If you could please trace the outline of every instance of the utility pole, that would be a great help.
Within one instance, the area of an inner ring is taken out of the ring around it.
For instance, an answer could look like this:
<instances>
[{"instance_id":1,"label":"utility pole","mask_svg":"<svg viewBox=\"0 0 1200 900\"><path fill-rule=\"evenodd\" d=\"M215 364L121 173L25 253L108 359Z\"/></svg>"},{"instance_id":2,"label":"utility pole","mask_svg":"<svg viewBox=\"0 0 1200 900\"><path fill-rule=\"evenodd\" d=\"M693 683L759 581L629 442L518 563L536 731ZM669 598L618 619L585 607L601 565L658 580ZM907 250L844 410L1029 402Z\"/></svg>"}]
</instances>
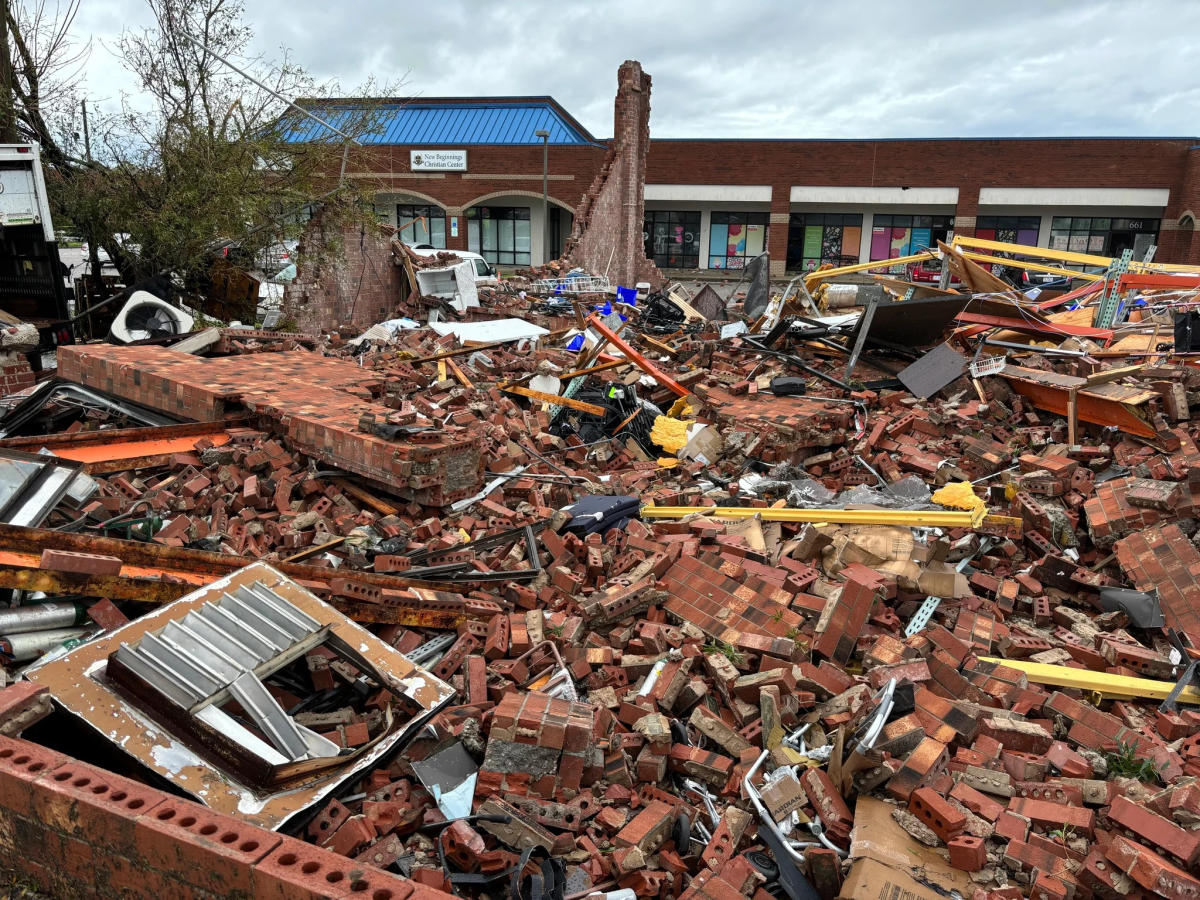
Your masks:
<instances>
[{"instance_id":1,"label":"utility pole","mask_svg":"<svg viewBox=\"0 0 1200 900\"><path fill-rule=\"evenodd\" d=\"M92 297L98 301L103 298L102 271L95 231L94 215L89 213L89 220L87 224L88 234L89 259L92 287L91 291L87 292L90 306ZM92 161L89 124L86 98L81 103L86 162L90 165ZM89 316L89 329L91 324Z\"/></svg>"},{"instance_id":2,"label":"utility pole","mask_svg":"<svg viewBox=\"0 0 1200 900\"><path fill-rule=\"evenodd\" d=\"M9 42L9 0L0 0L0 96L0 143L17 143L18 139L13 84L13 72Z\"/></svg>"},{"instance_id":3,"label":"utility pole","mask_svg":"<svg viewBox=\"0 0 1200 900\"><path fill-rule=\"evenodd\" d=\"M534 135L543 141L543 230L543 254L542 265L547 264L551 259L548 195L548 146L549 130L537 130Z\"/></svg>"}]
</instances>

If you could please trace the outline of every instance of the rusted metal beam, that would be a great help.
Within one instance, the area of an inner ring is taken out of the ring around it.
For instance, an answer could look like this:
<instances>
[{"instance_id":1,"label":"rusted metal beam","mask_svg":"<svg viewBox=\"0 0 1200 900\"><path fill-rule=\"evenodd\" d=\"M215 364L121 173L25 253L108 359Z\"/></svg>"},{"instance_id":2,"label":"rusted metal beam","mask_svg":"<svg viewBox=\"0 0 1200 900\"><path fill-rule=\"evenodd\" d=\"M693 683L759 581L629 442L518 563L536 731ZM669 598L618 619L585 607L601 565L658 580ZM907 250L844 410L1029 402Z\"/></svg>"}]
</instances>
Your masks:
<instances>
[{"instance_id":1,"label":"rusted metal beam","mask_svg":"<svg viewBox=\"0 0 1200 900\"><path fill-rule=\"evenodd\" d=\"M201 578L185 581L164 581L134 575L98 576L38 569L35 561L32 567L13 562L7 552L0 552L0 588L41 591L51 595L70 595L142 602L157 604L171 602L213 579Z\"/></svg>"},{"instance_id":2,"label":"rusted metal beam","mask_svg":"<svg viewBox=\"0 0 1200 900\"><path fill-rule=\"evenodd\" d=\"M333 598L329 602L342 613L361 623L382 624L393 624L411 627L453 629L463 622L477 617L464 615L462 612L430 605L419 606L411 605L372 604Z\"/></svg>"},{"instance_id":3,"label":"rusted metal beam","mask_svg":"<svg viewBox=\"0 0 1200 900\"><path fill-rule=\"evenodd\" d=\"M1038 335L1051 335L1057 338L1063 338L1067 336L1086 337L1106 341L1111 340L1113 336L1112 330L1055 322L1041 322L1034 318L1026 319L1018 317L997 316L965 311L956 315L956 320L961 323L982 325Z\"/></svg>"},{"instance_id":4,"label":"rusted metal beam","mask_svg":"<svg viewBox=\"0 0 1200 900\"><path fill-rule=\"evenodd\" d=\"M0 524L0 587L47 591L52 594L70 594L158 603L178 598L197 585L203 585L256 561L239 556L96 536ZM393 592L411 590L427 593L436 604L461 602L462 586L410 579L399 576L280 562L270 563L281 572L316 589L327 591L333 578L344 578L359 584ZM100 577L40 569L41 552L46 549L115 556L124 562L120 575ZM461 619L478 617L464 614ZM414 610L421 605L414 600Z\"/></svg>"}]
</instances>

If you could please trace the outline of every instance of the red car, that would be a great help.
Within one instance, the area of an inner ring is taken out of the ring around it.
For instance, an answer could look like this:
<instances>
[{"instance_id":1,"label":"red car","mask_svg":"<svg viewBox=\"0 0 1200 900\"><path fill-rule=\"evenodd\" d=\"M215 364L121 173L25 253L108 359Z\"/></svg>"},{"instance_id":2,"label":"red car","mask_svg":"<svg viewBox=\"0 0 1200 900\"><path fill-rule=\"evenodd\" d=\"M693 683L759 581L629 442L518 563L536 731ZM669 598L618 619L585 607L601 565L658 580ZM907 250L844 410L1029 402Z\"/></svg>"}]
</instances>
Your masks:
<instances>
[{"instance_id":1,"label":"red car","mask_svg":"<svg viewBox=\"0 0 1200 900\"><path fill-rule=\"evenodd\" d=\"M940 260L932 259L910 264L908 268L908 279L913 282L918 283L938 284L941 277L942 264ZM952 274L948 287L953 288L962 287L961 283Z\"/></svg>"}]
</instances>

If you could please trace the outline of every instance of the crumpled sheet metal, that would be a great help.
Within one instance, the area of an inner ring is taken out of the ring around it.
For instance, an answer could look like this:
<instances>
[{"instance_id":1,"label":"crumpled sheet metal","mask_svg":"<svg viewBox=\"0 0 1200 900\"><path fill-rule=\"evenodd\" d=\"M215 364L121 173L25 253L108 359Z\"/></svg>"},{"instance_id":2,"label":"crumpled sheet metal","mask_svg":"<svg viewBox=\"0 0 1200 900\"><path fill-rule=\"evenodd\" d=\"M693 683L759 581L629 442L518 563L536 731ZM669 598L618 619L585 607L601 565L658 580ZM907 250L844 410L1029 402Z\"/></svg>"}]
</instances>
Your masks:
<instances>
[{"instance_id":1,"label":"crumpled sheet metal","mask_svg":"<svg viewBox=\"0 0 1200 900\"><path fill-rule=\"evenodd\" d=\"M79 718L141 764L211 808L272 830L333 792L346 779L368 770L395 748L415 734L425 720L450 701L454 688L412 663L399 652L266 564L257 562L60 656L29 668L27 678L46 687L57 704ZM259 581L269 585L272 590L330 629L329 633L371 663L393 693L409 699L422 712L349 759L347 764L300 780L297 787L265 795L202 757L136 704L115 692L105 674L108 656L123 643L132 642L201 605L219 598L225 591Z\"/></svg>"}]
</instances>

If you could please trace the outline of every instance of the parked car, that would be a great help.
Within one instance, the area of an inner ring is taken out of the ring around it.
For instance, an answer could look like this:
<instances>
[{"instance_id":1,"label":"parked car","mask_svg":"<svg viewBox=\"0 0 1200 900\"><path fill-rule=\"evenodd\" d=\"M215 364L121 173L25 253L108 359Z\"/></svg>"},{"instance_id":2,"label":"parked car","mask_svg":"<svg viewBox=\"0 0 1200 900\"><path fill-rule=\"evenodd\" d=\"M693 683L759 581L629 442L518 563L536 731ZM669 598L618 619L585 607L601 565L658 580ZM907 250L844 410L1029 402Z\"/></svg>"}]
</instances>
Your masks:
<instances>
[{"instance_id":1,"label":"parked car","mask_svg":"<svg viewBox=\"0 0 1200 900\"><path fill-rule=\"evenodd\" d=\"M911 264L908 270L908 280L917 283L939 284L942 271L942 261L930 259ZM948 287L955 288L961 287L961 282L952 275Z\"/></svg>"},{"instance_id":2,"label":"parked car","mask_svg":"<svg viewBox=\"0 0 1200 900\"><path fill-rule=\"evenodd\" d=\"M111 262L110 256L102 245L97 245L97 252L98 258L101 264L106 264ZM83 242L80 246L83 259L86 264L90 259L90 246L87 242Z\"/></svg>"},{"instance_id":3,"label":"parked car","mask_svg":"<svg viewBox=\"0 0 1200 900\"><path fill-rule=\"evenodd\" d=\"M1072 278L1052 273L1039 272L1027 270L1020 270L1020 285L1021 289L1042 288L1048 288L1070 290Z\"/></svg>"}]
</instances>

